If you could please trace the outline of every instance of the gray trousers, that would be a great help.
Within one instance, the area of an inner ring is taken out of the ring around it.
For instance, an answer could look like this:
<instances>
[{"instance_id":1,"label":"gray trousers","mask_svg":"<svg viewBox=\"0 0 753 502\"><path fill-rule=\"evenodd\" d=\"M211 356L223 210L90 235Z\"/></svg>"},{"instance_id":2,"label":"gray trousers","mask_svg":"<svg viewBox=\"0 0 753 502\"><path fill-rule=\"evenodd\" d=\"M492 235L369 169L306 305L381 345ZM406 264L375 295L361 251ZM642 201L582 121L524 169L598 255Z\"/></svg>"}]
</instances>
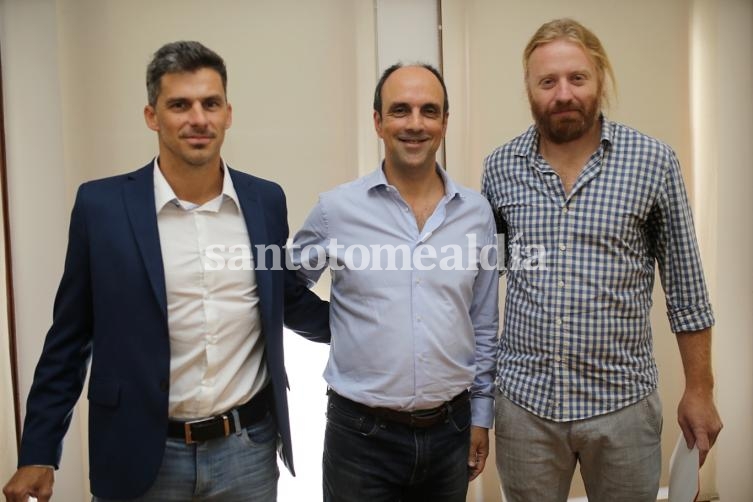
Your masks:
<instances>
[{"instance_id":1,"label":"gray trousers","mask_svg":"<svg viewBox=\"0 0 753 502\"><path fill-rule=\"evenodd\" d=\"M498 392L496 398L496 418L495 426L497 467L507 502L563 502L567 500L575 465L579 462L589 502L656 502L661 470L661 445L662 409L657 391L642 400L615 412L578 421L560 423L541 418L513 403Z\"/></svg>"}]
</instances>

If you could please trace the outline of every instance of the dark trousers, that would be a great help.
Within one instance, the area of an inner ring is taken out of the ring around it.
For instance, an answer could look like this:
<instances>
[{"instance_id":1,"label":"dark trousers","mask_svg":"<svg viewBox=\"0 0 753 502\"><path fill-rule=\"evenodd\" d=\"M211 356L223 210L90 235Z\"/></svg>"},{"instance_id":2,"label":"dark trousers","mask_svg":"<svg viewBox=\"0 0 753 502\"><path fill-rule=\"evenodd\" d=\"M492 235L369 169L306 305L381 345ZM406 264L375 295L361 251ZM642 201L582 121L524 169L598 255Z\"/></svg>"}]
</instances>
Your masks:
<instances>
[{"instance_id":1,"label":"dark trousers","mask_svg":"<svg viewBox=\"0 0 753 502\"><path fill-rule=\"evenodd\" d=\"M467 401L454 407L445 421L427 428L416 428L381 419L347 402L329 398L323 460L323 480L324 502L419 502L465 502L468 480L467 458L470 446L470 430L471 416L470 405Z\"/></svg>"}]
</instances>

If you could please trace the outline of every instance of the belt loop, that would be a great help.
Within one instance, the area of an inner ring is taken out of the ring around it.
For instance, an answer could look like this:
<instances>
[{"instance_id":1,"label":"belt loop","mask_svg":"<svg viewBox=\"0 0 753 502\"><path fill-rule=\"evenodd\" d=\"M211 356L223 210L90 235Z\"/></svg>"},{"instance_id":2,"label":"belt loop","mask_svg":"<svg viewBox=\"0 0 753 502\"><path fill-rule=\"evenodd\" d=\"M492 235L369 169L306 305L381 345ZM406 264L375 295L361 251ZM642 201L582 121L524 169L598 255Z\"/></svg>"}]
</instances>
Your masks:
<instances>
[{"instance_id":1,"label":"belt loop","mask_svg":"<svg viewBox=\"0 0 753 502\"><path fill-rule=\"evenodd\" d=\"M232 418L233 420L235 433L240 436L242 432L242 428L240 422L239 414L237 408L233 408L231 411Z\"/></svg>"}]
</instances>

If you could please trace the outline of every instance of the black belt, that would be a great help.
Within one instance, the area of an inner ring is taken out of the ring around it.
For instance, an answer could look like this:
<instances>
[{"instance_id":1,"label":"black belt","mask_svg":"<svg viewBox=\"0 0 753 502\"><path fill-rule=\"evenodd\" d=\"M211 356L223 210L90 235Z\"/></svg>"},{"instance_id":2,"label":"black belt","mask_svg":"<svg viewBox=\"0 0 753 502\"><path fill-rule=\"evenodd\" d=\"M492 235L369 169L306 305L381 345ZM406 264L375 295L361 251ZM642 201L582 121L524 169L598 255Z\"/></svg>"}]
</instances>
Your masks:
<instances>
[{"instance_id":1,"label":"black belt","mask_svg":"<svg viewBox=\"0 0 753 502\"><path fill-rule=\"evenodd\" d=\"M232 414L233 409L222 414L209 418L187 421L168 421L167 437L182 439L188 444L224 437L236 432L235 421ZM240 428L245 428L263 419L270 408L271 396L271 384L258 393L246 403L236 408L239 418Z\"/></svg>"},{"instance_id":2,"label":"black belt","mask_svg":"<svg viewBox=\"0 0 753 502\"><path fill-rule=\"evenodd\" d=\"M330 388L327 392L331 401L354 408L362 412L388 421L410 426L416 428L427 428L445 422L454 409L470 400L470 394L466 389L451 400L435 408L410 412L378 407L370 407L346 398L338 394Z\"/></svg>"}]
</instances>

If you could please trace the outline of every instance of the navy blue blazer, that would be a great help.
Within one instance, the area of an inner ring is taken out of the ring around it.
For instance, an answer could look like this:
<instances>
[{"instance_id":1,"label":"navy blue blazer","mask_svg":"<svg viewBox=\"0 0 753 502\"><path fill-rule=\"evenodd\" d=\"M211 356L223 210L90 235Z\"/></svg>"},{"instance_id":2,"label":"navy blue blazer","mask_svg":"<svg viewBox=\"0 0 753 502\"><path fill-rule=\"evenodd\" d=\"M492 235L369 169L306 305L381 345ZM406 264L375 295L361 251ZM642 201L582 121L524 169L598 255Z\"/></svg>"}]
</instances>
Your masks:
<instances>
[{"instance_id":1,"label":"navy blue blazer","mask_svg":"<svg viewBox=\"0 0 753 502\"><path fill-rule=\"evenodd\" d=\"M162 463L167 431L170 357L164 274L154 200L153 163L132 173L85 183L79 188L72 214L64 271L54 303L52 328L48 331L27 402L27 410L19 455L19 465L59 465L63 438L69 426L73 408L81 393L90 356L91 374L88 388L90 473L92 494L105 498L134 498L144 493L152 484ZM258 257L256 245L285 245L288 235L286 200L280 185L228 168L248 229L254 263L267 265L256 269L256 277L263 334L274 399L274 411L281 440L281 457L292 473L293 467L286 392L288 385L283 359L282 322L313 341L329 342L329 307L296 278L294 271L274 267L272 251Z\"/></svg>"}]
</instances>

